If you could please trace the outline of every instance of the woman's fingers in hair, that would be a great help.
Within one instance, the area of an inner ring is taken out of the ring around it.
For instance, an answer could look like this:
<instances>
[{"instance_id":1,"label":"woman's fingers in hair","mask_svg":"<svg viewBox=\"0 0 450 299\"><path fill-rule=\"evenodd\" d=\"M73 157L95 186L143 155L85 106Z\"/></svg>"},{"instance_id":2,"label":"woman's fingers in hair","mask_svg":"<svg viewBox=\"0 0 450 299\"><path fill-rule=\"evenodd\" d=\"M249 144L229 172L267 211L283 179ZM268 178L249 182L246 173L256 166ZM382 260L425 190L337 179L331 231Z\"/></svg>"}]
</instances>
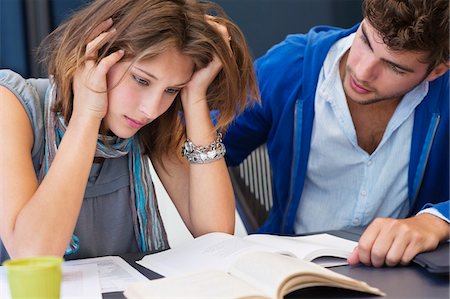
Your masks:
<instances>
[{"instance_id":1,"label":"woman's fingers in hair","mask_svg":"<svg viewBox=\"0 0 450 299\"><path fill-rule=\"evenodd\" d=\"M97 36L106 31L112 26L113 22L112 18L110 18L100 23L92 32L89 36L88 38L88 42L90 42L94 40Z\"/></svg>"},{"instance_id":2,"label":"woman's fingers in hair","mask_svg":"<svg viewBox=\"0 0 450 299\"><path fill-rule=\"evenodd\" d=\"M106 88L106 76L111 67L121 60L124 55L124 50L119 50L102 58L97 64L92 63L87 63L82 67L80 69L78 75L83 83L83 85L91 88L91 90L100 91L104 91Z\"/></svg>"},{"instance_id":3,"label":"woman's fingers in hair","mask_svg":"<svg viewBox=\"0 0 450 299\"><path fill-rule=\"evenodd\" d=\"M124 54L124 50L119 50L115 52L114 52L107 56L101 59L99 63L98 62L97 71L102 74L106 75L111 67L115 64L120 61Z\"/></svg>"},{"instance_id":4,"label":"woman's fingers in hair","mask_svg":"<svg viewBox=\"0 0 450 299\"><path fill-rule=\"evenodd\" d=\"M228 31L228 29L225 25L218 22L216 17L208 15L206 15L206 19L209 24L218 31L225 42L226 45L227 43L230 53L231 56L232 54L231 43L231 39L232 39Z\"/></svg>"},{"instance_id":5,"label":"woman's fingers in hair","mask_svg":"<svg viewBox=\"0 0 450 299\"><path fill-rule=\"evenodd\" d=\"M109 38L115 34L116 30L115 28L112 28L108 30L108 31L100 33L91 41L86 45L86 50L85 57L86 55L86 60L97 60L98 54L98 50L107 42Z\"/></svg>"}]
</instances>

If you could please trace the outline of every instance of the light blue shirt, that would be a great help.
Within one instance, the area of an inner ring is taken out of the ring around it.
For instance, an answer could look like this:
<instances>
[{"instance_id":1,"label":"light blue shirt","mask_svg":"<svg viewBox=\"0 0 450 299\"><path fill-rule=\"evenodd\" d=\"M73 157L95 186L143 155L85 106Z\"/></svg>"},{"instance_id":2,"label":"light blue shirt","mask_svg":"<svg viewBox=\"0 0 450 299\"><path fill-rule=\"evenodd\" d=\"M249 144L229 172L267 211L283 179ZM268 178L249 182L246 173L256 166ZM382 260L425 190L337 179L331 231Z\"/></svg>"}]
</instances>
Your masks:
<instances>
[{"instance_id":1,"label":"light blue shirt","mask_svg":"<svg viewBox=\"0 0 450 299\"><path fill-rule=\"evenodd\" d=\"M377 217L402 218L408 215L410 208L408 198L408 184L407 179L410 154L410 148L414 118L414 110L424 98L428 91L428 82L424 82L405 95L390 120L380 143L371 155L359 147L356 134L343 89L339 71L339 61L352 44L355 33L336 42L330 50L320 73L315 99L315 115L312 132L311 147L304 188L299 206L295 223L295 233L301 233L348 228L367 225Z\"/></svg>"}]
</instances>

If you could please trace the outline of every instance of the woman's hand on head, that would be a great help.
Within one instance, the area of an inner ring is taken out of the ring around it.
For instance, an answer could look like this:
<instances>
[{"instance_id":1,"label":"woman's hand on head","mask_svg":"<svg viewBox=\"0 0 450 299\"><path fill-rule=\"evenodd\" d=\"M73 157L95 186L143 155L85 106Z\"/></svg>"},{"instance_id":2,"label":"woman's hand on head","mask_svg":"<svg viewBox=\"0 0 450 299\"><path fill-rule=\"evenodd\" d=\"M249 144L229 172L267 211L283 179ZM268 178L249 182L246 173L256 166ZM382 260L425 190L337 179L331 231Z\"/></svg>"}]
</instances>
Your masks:
<instances>
[{"instance_id":1,"label":"woman's hand on head","mask_svg":"<svg viewBox=\"0 0 450 299\"><path fill-rule=\"evenodd\" d=\"M101 120L105 117L107 110L108 103L107 92L107 74L113 65L120 61L124 54L124 50L114 52L97 62L98 51L115 33L115 29L111 28L113 20L109 19L97 26L91 35L86 46L86 59L84 64L76 70L73 81L74 105L72 117L77 116L84 116L97 118Z\"/></svg>"},{"instance_id":2,"label":"woman's hand on head","mask_svg":"<svg viewBox=\"0 0 450 299\"><path fill-rule=\"evenodd\" d=\"M196 99L204 98L207 90L209 86L214 80L222 68L222 63L217 54L214 54L213 59L206 67L198 70L194 73L191 79L186 87L182 91L182 99L185 98L183 95L190 94L194 95ZM226 26L217 22L214 17L210 16L206 16L207 22L219 32L227 45L229 46L230 56L232 53L231 46L229 45L230 41L230 37Z\"/></svg>"}]
</instances>

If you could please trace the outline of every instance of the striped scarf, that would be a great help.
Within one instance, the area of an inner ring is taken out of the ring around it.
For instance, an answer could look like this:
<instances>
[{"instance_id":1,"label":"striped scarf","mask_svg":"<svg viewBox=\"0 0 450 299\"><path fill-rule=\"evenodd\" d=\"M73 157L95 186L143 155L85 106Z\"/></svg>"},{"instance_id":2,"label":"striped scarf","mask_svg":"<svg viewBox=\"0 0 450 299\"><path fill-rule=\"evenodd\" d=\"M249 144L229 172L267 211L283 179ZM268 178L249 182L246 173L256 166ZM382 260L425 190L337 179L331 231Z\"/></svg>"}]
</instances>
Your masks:
<instances>
[{"instance_id":1,"label":"striped scarf","mask_svg":"<svg viewBox=\"0 0 450 299\"><path fill-rule=\"evenodd\" d=\"M157 252L169 248L169 245L158 207L153 183L151 179L150 169L148 161L142 156L138 138L134 137L127 139L123 139L116 137L98 135L95 157L110 158L116 158L128 154L128 160L130 179L130 196L134 229L139 249L143 252ZM56 99L56 86L52 81L46 92L44 106L45 140L45 151L39 177L40 183L46 174L56 154L57 149L62 139L66 129L65 122L63 116L52 111L52 107ZM70 254L76 252L79 248L80 241L76 235L72 235L71 242L66 250L65 254ZM106 146L101 140L106 140L109 146Z\"/></svg>"}]
</instances>

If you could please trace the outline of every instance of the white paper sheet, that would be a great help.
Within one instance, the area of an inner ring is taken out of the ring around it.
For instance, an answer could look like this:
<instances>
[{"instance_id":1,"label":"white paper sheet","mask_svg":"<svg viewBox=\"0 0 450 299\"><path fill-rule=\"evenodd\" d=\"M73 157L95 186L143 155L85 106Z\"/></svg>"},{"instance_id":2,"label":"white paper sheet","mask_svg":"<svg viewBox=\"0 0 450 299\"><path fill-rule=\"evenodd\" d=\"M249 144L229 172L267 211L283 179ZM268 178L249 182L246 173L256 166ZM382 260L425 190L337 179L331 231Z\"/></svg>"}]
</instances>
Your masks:
<instances>
[{"instance_id":1,"label":"white paper sheet","mask_svg":"<svg viewBox=\"0 0 450 299\"><path fill-rule=\"evenodd\" d=\"M100 299L102 298L98 273L98 269L96 264L90 264L79 266L69 266L64 264L62 269L63 271L63 277L61 287L61 299L81 299L85 298L94 299ZM0 299L11 299L5 268L4 267L0 267Z\"/></svg>"},{"instance_id":2,"label":"white paper sheet","mask_svg":"<svg viewBox=\"0 0 450 299\"><path fill-rule=\"evenodd\" d=\"M97 265L100 279L101 291L103 293L124 291L129 283L138 282L144 280L148 280L147 278L121 258L117 256L105 256L107 257L92 258L68 261L63 264L68 265L80 265L93 264Z\"/></svg>"}]
</instances>

